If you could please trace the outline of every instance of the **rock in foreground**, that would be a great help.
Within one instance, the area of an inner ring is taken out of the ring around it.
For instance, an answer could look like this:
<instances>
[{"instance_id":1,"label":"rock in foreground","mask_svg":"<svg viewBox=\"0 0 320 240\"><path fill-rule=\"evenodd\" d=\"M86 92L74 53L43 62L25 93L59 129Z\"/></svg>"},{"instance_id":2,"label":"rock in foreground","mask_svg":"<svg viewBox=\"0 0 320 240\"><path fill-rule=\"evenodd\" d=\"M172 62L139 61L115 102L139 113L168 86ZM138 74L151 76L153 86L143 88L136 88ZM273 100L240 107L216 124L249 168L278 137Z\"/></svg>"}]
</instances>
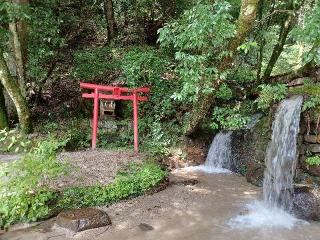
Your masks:
<instances>
[{"instance_id":1,"label":"rock in foreground","mask_svg":"<svg viewBox=\"0 0 320 240\"><path fill-rule=\"evenodd\" d=\"M67 211L61 212L57 217L57 224L62 227L70 230L74 232L78 232L90 229L97 228L109 225L111 224L111 221L108 215L104 211L92 208L86 208L82 209L78 209Z\"/></svg>"},{"instance_id":2,"label":"rock in foreground","mask_svg":"<svg viewBox=\"0 0 320 240\"><path fill-rule=\"evenodd\" d=\"M294 191L293 205L293 209L294 213L297 217L302 219L309 220L319 221L320 219L320 190L316 188L306 187L308 186L304 186L302 187L296 187Z\"/></svg>"}]
</instances>

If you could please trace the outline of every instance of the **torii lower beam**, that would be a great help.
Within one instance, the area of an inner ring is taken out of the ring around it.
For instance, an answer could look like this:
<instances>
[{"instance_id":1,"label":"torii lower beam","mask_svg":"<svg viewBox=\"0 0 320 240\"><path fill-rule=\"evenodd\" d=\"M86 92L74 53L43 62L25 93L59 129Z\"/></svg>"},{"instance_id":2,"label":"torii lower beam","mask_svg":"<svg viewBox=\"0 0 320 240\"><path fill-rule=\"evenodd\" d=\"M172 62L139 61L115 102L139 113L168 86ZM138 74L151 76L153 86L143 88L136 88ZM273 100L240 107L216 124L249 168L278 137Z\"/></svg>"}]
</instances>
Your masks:
<instances>
[{"instance_id":1,"label":"torii lower beam","mask_svg":"<svg viewBox=\"0 0 320 240\"><path fill-rule=\"evenodd\" d=\"M85 89L90 89L94 91L91 93L83 93L81 97L86 98L94 99L93 117L92 126L92 150L96 149L96 145L98 129L99 99L114 100L128 100L133 102L133 116L134 138L134 150L136 154L139 152L138 126L138 107L139 101L148 101L148 98L144 96L139 96L140 93L149 93L151 89L146 87L142 88L131 89L116 87L99 85L86 83L80 83L80 88ZM100 93L100 91L105 92L111 92L111 94Z\"/></svg>"}]
</instances>

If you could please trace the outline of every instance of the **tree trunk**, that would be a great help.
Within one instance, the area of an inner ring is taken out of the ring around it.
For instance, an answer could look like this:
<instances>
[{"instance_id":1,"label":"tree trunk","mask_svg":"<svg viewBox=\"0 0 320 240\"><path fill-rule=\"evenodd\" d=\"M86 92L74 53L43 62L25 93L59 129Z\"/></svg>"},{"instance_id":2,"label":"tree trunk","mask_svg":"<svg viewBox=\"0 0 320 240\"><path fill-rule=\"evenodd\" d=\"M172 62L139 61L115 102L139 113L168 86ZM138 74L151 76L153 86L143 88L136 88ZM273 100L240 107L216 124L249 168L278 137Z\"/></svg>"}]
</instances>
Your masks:
<instances>
[{"instance_id":1,"label":"tree trunk","mask_svg":"<svg viewBox=\"0 0 320 240\"><path fill-rule=\"evenodd\" d=\"M258 8L260 0L242 0L242 3L239 17L237 21L237 32L234 38L230 41L229 46L229 51L235 52L239 45L245 40L249 33L255 21ZM208 113L215 100L214 94L213 93L203 96L198 96L198 100L193 109L187 121L185 129L185 134L190 135L194 133L198 128L201 123ZM219 66L220 70L225 70L231 67L234 60L234 57L228 57L221 62L223 63ZM218 80L213 82L213 88L217 89L222 82L223 81Z\"/></svg>"},{"instance_id":2,"label":"tree trunk","mask_svg":"<svg viewBox=\"0 0 320 240\"><path fill-rule=\"evenodd\" d=\"M266 69L263 76L262 81L263 81L269 78L275 65L281 54L283 50L284 46L286 42L287 37L293 26L293 21L294 17L293 14L289 14L287 18L285 20L282 25L280 34L278 40L278 41L274 48L270 59Z\"/></svg>"},{"instance_id":3,"label":"tree trunk","mask_svg":"<svg viewBox=\"0 0 320 240\"><path fill-rule=\"evenodd\" d=\"M4 58L2 49L0 49L0 81L9 95L13 102L15 106L18 116L22 131L26 133L30 133L32 129L31 126L30 114L29 109L27 103L22 95L18 86L10 74L8 67Z\"/></svg>"},{"instance_id":4,"label":"tree trunk","mask_svg":"<svg viewBox=\"0 0 320 240\"><path fill-rule=\"evenodd\" d=\"M5 99L3 91L3 87L0 83L0 130L8 127L9 126L8 122L7 109L6 111Z\"/></svg>"},{"instance_id":5,"label":"tree trunk","mask_svg":"<svg viewBox=\"0 0 320 240\"><path fill-rule=\"evenodd\" d=\"M113 4L112 0L104 0L104 8L105 16L107 23L108 39L109 43L115 37L116 31L116 27L114 15Z\"/></svg>"},{"instance_id":6,"label":"tree trunk","mask_svg":"<svg viewBox=\"0 0 320 240\"><path fill-rule=\"evenodd\" d=\"M264 75L262 79L262 82L266 81L270 78L272 71L282 52L287 39L287 37L294 25L295 12L297 12L303 5L305 1L306 0L302 0L299 5L294 6L294 5L293 1L290 1L287 10L290 11L287 16L283 21L281 27L281 29L277 44L276 45L273 50L272 54L266 69L264 73Z\"/></svg>"},{"instance_id":7,"label":"tree trunk","mask_svg":"<svg viewBox=\"0 0 320 240\"><path fill-rule=\"evenodd\" d=\"M13 41L13 48L15 59L17 71L18 81L21 92L24 97L26 95L25 90L25 72L27 61L27 25L25 21L19 20L18 21L14 21L10 23L9 24L9 29L12 35ZM30 0L12 0L12 3L19 4L28 4Z\"/></svg>"}]
</instances>

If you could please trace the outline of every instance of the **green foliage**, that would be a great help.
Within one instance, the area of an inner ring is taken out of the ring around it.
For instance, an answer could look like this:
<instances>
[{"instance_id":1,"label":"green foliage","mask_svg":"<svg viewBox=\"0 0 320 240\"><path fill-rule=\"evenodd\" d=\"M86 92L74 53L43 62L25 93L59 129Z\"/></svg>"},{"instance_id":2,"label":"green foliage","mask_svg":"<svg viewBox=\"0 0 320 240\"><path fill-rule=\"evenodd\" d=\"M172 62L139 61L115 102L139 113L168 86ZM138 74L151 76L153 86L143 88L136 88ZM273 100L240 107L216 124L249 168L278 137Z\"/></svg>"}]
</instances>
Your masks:
<instances>
[{"instance_id":1,"label":"green foliage","mask_svg":"<svg viewBox=\"0 0 320 240\"><path fill-rule=\"evenodd\" d=\"M317 107L320 106L320 97L314 96L313 96L308 99L304 101L302 109L303 112Z\"/></svg>"},{"instance_id":2,"label":"green foliage","mask_svg":"<svg viewBox=\"0 0 320 240\"><path fill-rule=\"evenodd\" d=\"M228 40L234 36L235 31L235 27L231 20L233 20L229 12L230 4L224 1L216 1L213 5L208 1L201 1L189 10L185 11L180 19L172 21L159 31L159 41L162 47L170 50L175 53L175 58L178 63L176 68L176 72L182 80L182 89L174 93L173 99L183 102L195 102L200 94L207 94L213 91L212 84L215 79L225 79L225 72L219 72L217 67L225 56L229 54L225 49L227 49Z\"/></svg>"},{"instance_id":3,"label":"green foliage","mask_svg":"<svg viewBox=\"0 0 320 240\"><path fill-rule=\"evenodd\" d=\"M243 63L236 69L234 71L230 71L229 76L228 74L228 79L234 80L239 84L241 84L255 81L256 79L256 74L257 76L256 70L252 69L252 66Z\"/></svg>"},{"instance_id":4,"label":"green foliage","mask_svg":"<svg viewBox=\"0 0 320 240\"><path fill-rule=\"evenodd\" d=\"M240 129L246 126L250 119L250 117L243 114L241 111L240 105L236 105L235 107L215 107L213 112L212 115L212 121L210 126L214 129L219 129L219 128L231 130Z\"/></svg>"},{"instance_id":5,"label":"green foliage","mask_svg":"<svg viewBox=\"0 0 320 240\"><path fill-rule=\"evenodd\" d=\"M65 38L61 36L61 32L63 21L62 17L58 14L57 7L57 2L50 0L40 1L31 5L30 18L28 22L28 61L27 74L32 80L37 82L40 81L46 77L50 67L52 63L48 65L49 62L56 56L58 52L65 44Z\"/></svg>"},{"instance_id":6,"label":"green foliage","mask_svg":"<svg viewBox=\"0 0 320 240\"><path fill-rule=\"evenodd\" d=\"M258 47L258 46L257 42L253 41L250 41L246 42L241 45L236 49L239 51L241 51L245 53L246 54L252 49L257 49Z\"/></svg>"},{"instance_id":7,"label":"green foliage","mask_svg":"<svg viewBox=\"0 0 320 240\"><path fill-rule=\"evenodd\" d=\"M287 89L286 85L282 84L271 85L263 84L258 87L260 90L259 94L259 98L255 101L257 104L258 109L265 110L267 110L270 106L272 104L278 102L282 100L286 97L287 93Z\"/></svg>"},{"instance_id":8,"label":"green foliage","mask_svg":"<svg viewBox=\"0 0 320 240\"><path fill-rule=\"evenodd\" d=\"M25 20L30 18L30 9L28 5L24 4L23 5L21 4L13 3L9 1L4 0L0 0L0 23L7 23L11 22L15 20ZM4 27L1 24L0 28Z\"/></svg>"},{"instance_id":9,"label":"green foliage","mask_svg":"<svg viewBox=\"0 0 320 240\"><path fill-rule=\"evenodd\" d=\"M180 82L176 78L175 74L172 72L169 59L160 51L153 48L143 47L136 47L127 52L123 57L119 65L122 72L122 80L130 87L138 87L147 86L151 87L151 92L149 95L149 101L141 103L139 106L142 117L139 123L139 132L144 136L147 141L149 140L158 146L165 146L174 141L175 136L179 135L180 128L176 113L180 110L180 106L171 97L180 86ZM131 115L132 110L130 106L129 110L131 118Z\"/></svg>"},{"instance_id":10,"label":"green foliage","mask_svg":"<svg viewBox=\"0 0 320 240\"><path fill-rule=\"evenodd\" d=\"M82 188L72 188L65 190L58 203L60 208L65 209L78 208L92 206L99 206L113 203L120 200L141 195L150 190L166 178L167 173L163 170L155 162L145 162L139 164L135 163L131 164L125 169L123 171L119 172L115 180L112 184L105 186L97 186Z\"/></svg>"},{"instance_id":11,"label":"green foliage","mask_svg":"<svg viewBox=\"0 0 320 240\"><path fill-rule=\"evenodd\" d=\"M219 99L225 100L229 100L231 99L233 95L232 91L228 86L228 85L224 83L222 84L221 84L217 92L216 93L216 97Z\"/></svg>"},{"instance_id":12,"label":"green foliage","mask_svg":"<svg viewBox=\"0 0 320 240\"><path fill-rule=\"evenodd\" d=\"M135 87L150 86L152 91L148 102L140 104L144 112L149 112L150 115L156 116L159 118L163 118L169 115L169 116L175 113L175 106L172 99L170 97L178 86L177 82L170 69L170 62L164 54L152 48L143 47L136 47L127 52L123 57L120 64L120 68L122 72L122 78L128 87Z\"/></svg>"},{"instance_id":13,"label":"green foliage","mask_svg":"<svg viewBox=\"0 0 320 240\"><path fill-rule=\"evenodd\" d=\"M49 216L51 209L50 202L56 200L57 194L48 188L48 181L57 177L66 172L67 166L59 163L56 159L56 154L59 148L63 147L65 144L64 140L59 142L52 138L42 141L42 142L22 159L11 163L0 165L0 199L1 203L0 210L0 227L5 228L14 223L21 221L26 222L33 221Z\"/></svg>"},{"instance_id":14,"label":"green foliage","mask_svg":"<svg viewBox=\"0 0 320 240\"><path fill-rule=\"evenodd\" d=\"M0 130L0 152L25 152L31 148L32 142L23 134L19 132L15 129L11 130L3 129L4 130Z\"/></svg>"},{"instance_id":15,"label":"green foliage","mask_svg":"<svg viewBox=\"0 0 320 240\"><path fill-rule=\"evenodd\" d=\"M78 50L74 55L75 67L73 70L73 75L76 79L91 80L100 75L104 74L108 70L113 69L112 54L112 49L109 47L102 47L100 48L89 49L83 50Z\"/></svg>"},{"instance_id":16,"label":"green foliage","mask_svg":"<svg viewBox=\"0 0 320 240\"><path fill-rule=\"evenodd\" d=\"M91 144L91 128L89 119L77 118L72 118L65 121L57 122L50 120L41 124L34 129L41 134L48 134L56 135L65 142L64 149L68 151L80 150L89 148ZM99 143L102 139L100 138L106 137L99 134Z\"/></svg>"},{"instance_id":17,"label":"green foliage","mask_svg":"<svg viewBox=\"0 0 320 240\"><path fill-rule=\"evenodd\" d=\"M320 4L317 0L315 4L314 2L314 7L308 11L307 11L303 17L305 17L304 21L300 21L303 23L302 26L299 26L295 29L294 34L295 38L299 41L305 44L304 49L305 47L304 56L304 63L314 62L318 64L320 64L320 34L319 30L320 20Z\"/></svg>"},{"instance_id":18,"label":"green foliage","mask_svg":"<svg viewBox=\"0 0 320 240\"><path fill-rule=\"evenodd\" d=\"M310 84L305 84L304 86L297 88L290 89L289 92L293 94L302 95L306 95L314 97L320 97L320 84L318 83L308 83Z\"/></svg>"},{"instance_id":19,"label":"green foliage","mask_svg":"<svg viewBox=\"0 0 320 240\"><path fill-rule=\"evenodd\" d=\"M316 155L318 156L313 156L307 157L307 159L305 161L308 165L313 166L320 166L320 156Z\"/></svg>"}]
</instances>

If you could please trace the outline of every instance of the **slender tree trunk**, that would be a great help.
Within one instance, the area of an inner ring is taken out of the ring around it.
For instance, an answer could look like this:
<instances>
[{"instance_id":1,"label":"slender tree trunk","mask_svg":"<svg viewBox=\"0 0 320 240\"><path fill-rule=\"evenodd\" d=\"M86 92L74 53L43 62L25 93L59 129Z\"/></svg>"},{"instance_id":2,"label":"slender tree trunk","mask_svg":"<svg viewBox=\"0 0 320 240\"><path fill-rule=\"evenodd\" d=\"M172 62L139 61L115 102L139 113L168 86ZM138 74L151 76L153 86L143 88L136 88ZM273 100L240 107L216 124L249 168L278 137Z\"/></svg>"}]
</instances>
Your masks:
<instances>
[{"instance_id":1,"label":"slender tree trunk","mask_svg":"<svg viewBox=\"0 0 320 240\"><path fill-rule=\"evenodd\" d=\"M22 54L21 47L18 35L16 23L10 23L9 26L9 28L12 34L13 38L13 47L15 60L17 72L18 82L18 84L23 95L25 96L25 68L24 66Z\"/></svg>"},{"instance_id":2,"label":"slender tree trunk","mask_svg":"<svg viewBox=\"0 0 320 240\"><path fill-rule=\"evenodd\" d=\"M287 18L285 20L282 25L280 34L278 40L278 41L274 48L270 59L266 69L264 73L264 75L262 79L263 81L269 78L275 65L279 58L282 52L287 39L287 37L289 33L292 29L293 25L293 21L294 17L293 14L289 14Z\"/></svg>"},{"instance_id":3,"label":"slender tree trunk","mask_svg":"<svg viewBox=\"0 0 320 240\"><path fill-rule=\"evenodd\" d=\"M7 109L6 111L5 99L3 91L3 87L1 83L0 86L0 130L8 127L9 126L8 122Z\"/></svg>"},{"instance_id":4,"label":"slender tree trunk","mask_svg":"<svg viewBox=\"0 0 320 240\"><path fill-rule=\"evenodd\" d=\"M115 37L116 31L116 27L114 15L113 3L112 0L104 0L104 8L105 16L107 23L108 39L109 43Z\"/></svg>"},{"instance_id":5,"label":"slender tree trunk","mask_svg":"<svg viewBox=\"0 0 320 240\"><path fill-rule=\"evenodd\" d=\"M294 25L295 16L295 12L296 12L302 7L306 0L302 0L299 5L298 5L294 7L294 4L292 0L288 2L288 8L287 10L291 11L283 21L281 26L281 30L279 36L278 41L274 48L270 59L266 69L263 76L262 81L266 81L270 78L272 71L282 52L287 39L287 37Z\"/></svg>"},{"instance_id":6,"label":"slender tree trunk","mask_svg":"<svg viewBox=\"0 0 320 240\"><path fill-rule=\"evenodd\" d=\"M259 46L259 50L257 54L257 73L256 80L259 81L260 81L262 69L263 56L265 41L264 34L259 34L258 38ZM261 0L259 6L257 17L260 22L263 16L264 2L264 0ZM262 27L262 30L264 30L264 27Z\"/></svg>"},{"instance_id":7,"label":"slender tree trunk","mask_svg":"<svg viewBox=\"0 0 320 240\"><path fill-rule=\"evenodd\" d=\"M239 45L244 42L250 31L255 21L258 8L260 0L242 0L242 6L241 4L240 14L237 23L237 32L234 38L230 41L229 46L229 51L235 52ZM198 100L193 109L189 117L185 126L185 135L191 135L196 131L203 120L207 115L209 111L215 100L214 94L213 93L203 96L198 96ZM219 66L220 70L225 70L231 67L234 60L234 57L228 57L223 60L221 65ZM213 88L217 89L222 82L221 80L214 80L213 84Z\"/></svg>"},{"instance_id":8,"label":"slender tree trunk","mask_svg":"<svg viewBox=\"0 0 320 240\"><path fill-rule=\"evenodd\" d=\"M0 49L0 81L9 95L13 102L15 106L18 116L22 131L26 133L27 133L31 132L32 128L31 127L30 112L27 103L25 99L22 95L18 86L10 74L8 67L4 58L2 49Z\"/></svg>"},{"instance_id":9,"label":"slender tree trunk","mask_svg":"<svg viewBox=\"0 0 320 240\"><path fill-rule=\"evenodd\" d=\"M27 25L25 21L19 20L18 21L14 21L10 23L9 24L9 29L12 35L14 56L15 56L16 67L17 69L18 81L21 92L24 96L26 95L25 90L25 72L27 61ZM28 4L30 0L12 0L12 3L19 4Z\"/></svg>"}]
</instances>

